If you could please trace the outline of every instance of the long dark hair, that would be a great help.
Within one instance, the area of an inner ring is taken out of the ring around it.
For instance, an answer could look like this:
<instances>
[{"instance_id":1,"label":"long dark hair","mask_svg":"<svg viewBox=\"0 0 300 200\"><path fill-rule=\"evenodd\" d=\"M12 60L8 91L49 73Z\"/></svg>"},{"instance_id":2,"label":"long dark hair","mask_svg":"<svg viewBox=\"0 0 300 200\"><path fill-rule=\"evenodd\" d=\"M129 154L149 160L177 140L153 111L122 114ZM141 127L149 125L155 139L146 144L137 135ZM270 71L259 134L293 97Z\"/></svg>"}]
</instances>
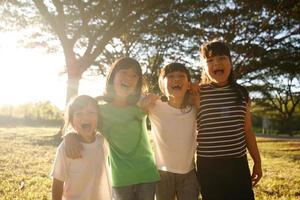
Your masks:
<instances>
[{"instance_id":1,"label":"long dark hair","mask_svg":"<svg viewBox=\"0 0 300 200\"><path fill-rule=\"evenodd\" d=\"M110 67L109 72L106 79L106 85L104 93L104 95L102 99L108 102L110 102L114 100L115 96L115 92L113 84L114 79L117 72L122 69L127 69L131 68L135 70L139 77L137 85L136 92L134 95L130 95L127 100L129 105L135 104L139 99L141 95L143 86L142 72L140 64L135 59L127 57L123 57L115 61ZM102 98L97 98L100 99Z\"/></svg>"},{"instance_id":2,"label":"long dark hair","mask_svg":"<svg viewBox=\"0 0 300 200\"><path fill-rule=\"evenodd\" d=\"M215 56L224 56L222 55L228 56L229 59L231 64L233 66L230 50L228 46L223 41L219 40L213 40L203 44L200 48L200 59L206 59ZM245 88L239 85L236 81L233 71L233 67L232 67L228 78L229 85L233 87L236 92L238 99L238 103L242 103L243 100L247 102L248 102L249 98L248 92L247 92ZM201 79L201 84L205 85L206 84L210 84L211 82L205 70L202 70Z\"/></svg>"},{"instance_id":3,"label":"long dark hair","mask_svg":"<svg viewBox=\"0 0 300 200\"><path fill-rule=\"evenodd\" d=\"M189 71L185 66L184 64L178 63L171 63L166 65L161 69L159 77L159 82L158 80L160 91L161 89L162 94L166 95L166 91L164 89L163 81L166 76L170 73L178 71L181 72L185 73L189 82L191 82L191 76ZM190 106L191 106L190 99L190 92L188 91L186 91L183 101L181 105L181 109L185 109Z\"/></svg>"}]
</instances>

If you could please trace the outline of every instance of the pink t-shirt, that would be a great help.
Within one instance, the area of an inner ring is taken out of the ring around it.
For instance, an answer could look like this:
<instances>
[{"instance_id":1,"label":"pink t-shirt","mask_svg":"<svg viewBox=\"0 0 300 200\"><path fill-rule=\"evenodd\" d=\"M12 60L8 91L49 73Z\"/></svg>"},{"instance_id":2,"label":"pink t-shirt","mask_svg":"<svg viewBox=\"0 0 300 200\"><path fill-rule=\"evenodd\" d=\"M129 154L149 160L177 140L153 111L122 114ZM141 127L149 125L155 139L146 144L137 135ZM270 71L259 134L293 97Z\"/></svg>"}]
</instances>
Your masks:
<instances>
[{"instance_id":1,"label":"pink t-shirt","mask_svg":"<svg viewBox=\"0 0 300 200\"><path fill-rule=\"evenodd\" d=\"M57 150L56 156L51 174L52 177L64 182L63 197L64 200L72 199L73 200L107 200L112 199L111 194L111 190L110 183L108 175L107 162L107 154L105 149L104 140L101 135L97 135L96 140L92 143L82 143L83 145L82 158L78 159L71 159L66 156L64 141L60 144Z\"/></svg>"}]
</instances>

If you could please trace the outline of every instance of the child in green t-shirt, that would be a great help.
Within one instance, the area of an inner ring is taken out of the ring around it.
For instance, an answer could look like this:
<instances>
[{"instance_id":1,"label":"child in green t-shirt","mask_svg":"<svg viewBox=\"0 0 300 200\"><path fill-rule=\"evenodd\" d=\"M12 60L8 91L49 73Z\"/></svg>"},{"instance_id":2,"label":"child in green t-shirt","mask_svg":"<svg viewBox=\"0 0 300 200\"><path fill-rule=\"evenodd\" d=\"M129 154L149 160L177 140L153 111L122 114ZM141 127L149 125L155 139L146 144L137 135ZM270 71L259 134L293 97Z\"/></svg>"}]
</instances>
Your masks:
<instances>
[{"instance_id":1,"label":"child in green t-shirt","mask_svg":"<svg viewBox=\"0 0 300 200\"><path fill-rule=\"evenodd\" d=\"M111 171L113 198L117 200L122 199L150 200L154 200L156 182L160 179L158 172L156 168L153 155L147 134L146 123L146 114L135 104L140 98L142 90L142 73L140 65L137 61L131 58L121 58L111 65L106 81L106 87L103 99L106 102L100 106L101 122L101 132L109 144L109 158ZM79 157L78 151L80 148L73 143L79 144L77 137L73 134L68 134L65 138L66 142L67 152L71 157Z\"/></svg>"}]
</instances>

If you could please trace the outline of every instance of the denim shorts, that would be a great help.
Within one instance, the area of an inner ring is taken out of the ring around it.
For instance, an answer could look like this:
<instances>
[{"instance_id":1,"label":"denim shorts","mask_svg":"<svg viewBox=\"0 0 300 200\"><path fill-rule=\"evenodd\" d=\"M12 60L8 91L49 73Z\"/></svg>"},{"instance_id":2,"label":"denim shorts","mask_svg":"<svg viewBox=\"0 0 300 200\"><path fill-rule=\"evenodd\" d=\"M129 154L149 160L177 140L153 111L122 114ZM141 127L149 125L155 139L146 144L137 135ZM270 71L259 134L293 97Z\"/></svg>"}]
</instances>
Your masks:
<instances>
[{"instance_id":1,"label":"denim shorts","mask_svg":"<svg viewBox=\"0 0 300 200\"><path fill-rule=\"evenodd\" d=\"M174 200L176 196L176 200L198 200L199 192L199 186L195 171L194 169L189 172L185 174L179 174L166 171L159 171L161 178L161 180L157 183L156 194L156 199L159 200Z\"/></svg>"},{"instance_id":2,"label":"denim shorts","mask_svg":"<svg viewBox=\"0 0 300 200\"><path fill-rule=\"evenodd\" d=\"M156 184L156 182L151 182L153 183L144 183L126 186L120 187L112 187L113 200L154 200Z\"/></svg>"}]
</instances>

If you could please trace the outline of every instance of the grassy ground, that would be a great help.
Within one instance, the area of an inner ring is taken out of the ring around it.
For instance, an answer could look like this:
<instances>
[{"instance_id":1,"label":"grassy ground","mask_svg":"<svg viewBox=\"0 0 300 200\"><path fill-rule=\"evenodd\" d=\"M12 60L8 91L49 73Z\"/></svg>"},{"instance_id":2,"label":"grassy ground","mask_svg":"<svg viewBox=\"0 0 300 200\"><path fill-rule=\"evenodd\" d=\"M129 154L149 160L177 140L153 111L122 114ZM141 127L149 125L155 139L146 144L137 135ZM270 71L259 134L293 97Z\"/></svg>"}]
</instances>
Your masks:
<instances>
[{"instance_id":1,"label":"grassy ground","mask_svg":"<svg viewBox=\"0 0 300 200\"><path fill-rule=\"evenodd\" d=\"M49 178L49 174L54 156L56 147L59 143L59 138L53 136L57 133L57 128L24 128L0 128L0 200L34 200L51 199L50 192L51 179Z\"/></svg>"},{"instance_id":2,"label":"grassy ground","mask_svg":"<svg viewBox=\"0 0 300 200\"><path fill-rule=\"evenodd\" d=\"M60 141L59 137L55 136L59 128L38 128L22 127L20 128L0 128L0 200L34 200L51 199L50 192L51 178L50 180L49 175L56 148ZM300 140L281 140L269 138L258 138L258 142L262 157L264 176L258 186L255 186L256 200L300 200Z\"/></svg>"},{"instance_id":3,"label":"grassy ground","mask_svg":"<svg viewBox=\"0 0 300 200\"><path fill-rule=\"evenodd\" d=\"M271 138L258 138L258 143L260 151L262 157L263 169L263 177L258 185L255 189L256 196L258 200L300 200L300 140L273 139Z\"/></svg>"}]
</instances>

